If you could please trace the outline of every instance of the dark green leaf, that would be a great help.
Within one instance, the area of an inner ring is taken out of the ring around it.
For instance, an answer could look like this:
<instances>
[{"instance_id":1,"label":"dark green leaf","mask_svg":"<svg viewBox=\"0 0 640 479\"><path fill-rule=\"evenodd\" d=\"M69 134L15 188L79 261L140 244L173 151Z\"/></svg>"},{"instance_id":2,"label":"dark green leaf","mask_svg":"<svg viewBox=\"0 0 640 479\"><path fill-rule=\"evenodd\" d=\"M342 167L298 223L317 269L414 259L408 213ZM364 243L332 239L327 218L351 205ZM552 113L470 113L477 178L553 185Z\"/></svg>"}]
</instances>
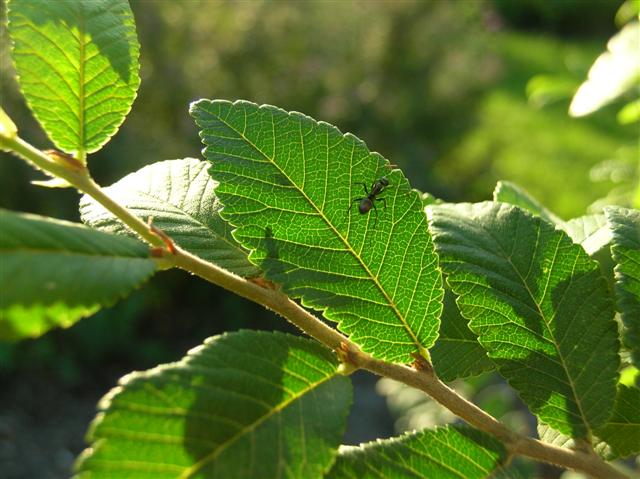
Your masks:
<instances>
[{"instance_id":1,"label":"dark green leaf","mask_svg":"<svg viewBox=\"0 0 640 479\"><path fill-rule=\"evenodd\" d=\"M615 263L616 292L618 299L618 308L621 313L623 323L625 327L624 336L625 346L631 351L632 360L636 367L640 368L640 211L618 207L610 207L605 209L605 214L613 234L611 250Z\"/></svg>"},{"instance_id":2,"label":"dark green leaf","mask_svg":"<svg viewBox=\"0 0 640 479\"><path fill-rule=\"evenodd\" d=\"M350 379L338 374L336 356L316 342L282 333L243 331L210 338L179 362L161 366L145 372L129 374L100 404L100 411L89 433L90 447L80 457L77 468L79 478L176 478L273 479L282 477L303 479L320 477L332 462L344 431L351 395Z\"/></svg>"},{"instance_id":3,"label":"dark green leaf","mask_svg":"<svg viewBox=\"0 0 640 479\"><path fill-rule=\"evenodd\" d=\"M55 326L67 327L79 319L95 313L102 306L107 306L127 294L151 276L155 270L155 262L148 258L148 248L143 244L130 238L116 236L93 230L77 224L31 215L0 210L0 316L0 339L9 340L38 336Z\"/></svg>"},{"instance_id":4,"label":"dark green leaf","mask_svg":"<svg viewBox=\"0 0 640 479\"><path fill-rule=\"evenodd\" d=\"M503 446L496 440L487 434L465 426L449 426L430 430L425 430L386 440L381 440L356 447L342 447L335 464L327 476L328 479L404 479L434 478L443 479L484 479L505 461L507 454Z\"/></svg>"},{"instance_id":5,"label":"dark green leaf","mask_svg":"<svg viewBox=\"0 0 640 479\"><path fill-rule=\"evenodd\" d=\"M259 106L251 103L202 100L192 104L191 112L201 130L205 157L213 163L211 174L220 183L215 192L224 206L222 217L238 228L233 236L251 251L251 260L259 265L269 279L280 284L289 295L302 299L303 305L321 310L368 353L389 361L410 362L415 351L425 354L437 336L443 291L441 279L420 196L410 185L399 170L391 170L389 163L350 134L343 135L337 128L298 113L289 113L271 106ZM360 214L354 200L365 195L363 184L368 186L384 175L390 184L378 197L386 199L367 214Z\"/></svg>"},{"instance_id":6,"label":"dark green leaf","mask_svg":"<svg viewBox=\"0 0 640 479\"><path fill-rule=\"evenodd\" d=\"M455 295L446 287L439 337L430 352L434 368L438 376L445 381L451 381L455 379L478 375L495 367L478 341L477 335L469 329L467 320L461 315L455 302Z\"/></svg>"},{"instance_id":7,"label":"dark green leaf","mask_svg":"<svg viewBox=\"0 0 640 479\"><path fill-rule=\"evenodd\" d=\"M105 190L115 200L141 218L153 217L153 224L170 236L174 242L188 251L244 277L256 276L260 271L246 259L248 253L231 237L231 228L219 215L221 206L214 193L216 182L207 174L208 162L188 158L183 160L172 160L155 163L125 177ZM122 234L133 234L109 212L93 199L85 195L79 203L83 222L102 230Z\"/></svg>"},{"instance_id":8,"label":"dark green leaf","mask_svg":"<svg viewBox=\"0 0 640 479\"><path fill-rule=\"evenodd\" d=\"M8 27L13 43L12 55L18 75L20 85L29 106L48 135L58 148L69 153L77 153L82 160L85 154L100 149L117 130L130 110L140 82L138 61L139 49L132 12L126 0L58 1L45 0L9 0Z\"/></svg>"},{"instance_id":9,"label":"dark green leaf","mask_svg":"<svg viewBox=\"0 0 640 479\"><path fill-rule=\"evenodd\" d=\"M544 221L507 204L486 202L478 204L443 205L430 207L432 231L447 280L458 299L458 305L463 316L470 320L470 327L504 376L539 418L564 434L576 437L587 436L607 420L613 406L619 365L617 329L612 301L604 278L595 262L563 232Z\"/></svg>"}]
</instances>

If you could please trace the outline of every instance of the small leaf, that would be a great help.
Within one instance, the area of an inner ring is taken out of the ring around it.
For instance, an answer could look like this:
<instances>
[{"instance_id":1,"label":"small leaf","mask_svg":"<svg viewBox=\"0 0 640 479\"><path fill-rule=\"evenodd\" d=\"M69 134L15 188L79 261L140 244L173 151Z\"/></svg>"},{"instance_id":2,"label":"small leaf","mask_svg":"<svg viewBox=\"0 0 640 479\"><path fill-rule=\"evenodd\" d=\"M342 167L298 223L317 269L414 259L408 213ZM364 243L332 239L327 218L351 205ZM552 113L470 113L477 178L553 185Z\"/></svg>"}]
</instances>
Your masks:
<instances>
[{"instance_id":1,"label":"small leaf","mask_svg":"<svg viewBox=\"0 0 640 479\"><path fill-rule=\"evenodd\" d=\"M214 478L319 478L332 462L344 430L352 394L349 379L338 374L336 357L317 342L281 333L243 331L210 338L180 361L126 376L99 404L100 411L89 432L90 447L81 455L76 467L79 478Z\"/></svg>"},{"instance_id":2,"label":"small leaf","mask_svg":"<svg viewBox=\"0 0 640 479\"><path fill-rule=\"evenodd\" d=\"M538 216L553 224L561 225L563 221L545 207L525 190L512 182L506 181L499 181L496 185L493 194L494 201L508 203L519 207L530 212L534 215Z\"/></svg>"},{"instance_id":3,"label":"small leaf","mask_svg":"<svg viewBox=\"0 0 640 479\"><path fill-rule=\"evenodd\" d=\"M191 105L191 113L201 130L200 134L206 146L204 156L213 163L210 174L220 183L215 192L224 206L221 216L237 228L233 236L251 252L250 259L261 267L268 279L280 284L289 295L302 299L303 305L320 310L365 351L387 361L412 362L415 350L425 354L437 336L443 291L441 279L420 196L410 185L399 170L391 170L389 163L351 134L343 134L336 128L298 113L289 113L271 106L259 106L251 103L201 100ZM378 207L360 215L354 202L365 194L363 184L368 186L382 177L387 177L388 185L378 197Z\"/></svg>"},{"instance_id":4,"label":"small leaf","mask_svg":"<svg viewBox=\"0 0 640 479\"><path fill-rule=\"evenodd\" d=\"M625 346L631 351L632 360L636 367L640 368L640 211L618 207L609 207L605 209L605 214L613 234L611 250L616 263L615 270L616 283L615 287L618 299L618 308L621 313L623 323L625 327L624 336Z\"/></svg>"},{"instance_id":5,"label":"small leaf","mask_svg":"<svg viewBox=\"0 0 640 479\"><path fill-rule=\"evenodd\" d=\"M133 239L111 235L76 224L43 217L0 210L0 299L0 340L10 340L39 336L52 327L68 327L80 318L93 314L103 306L108 306L128 293L150 277L155 271L155 262L148 258L148 247Z\"/></svg>"},{"instance_id":6,"label":"small leaf","mask_svg":"<svg viewBox=\"0 0 640 479\"><path fill-rule=\"evenodd\" d=\"M336 463L327 475L327 479L415 479L419 478L458 479L484 479L506 461L507 453L502 444L487 434L465 426L448 426L429 430L425 430L386 440L380 440L356 447L350 446L341 447Z\"/></svg>"},{"instance_id":7,"label":"small leaf","mask_svg":"<svg viewBox=\"0 0 640 479\"><path fill-rule=\"evenodd\" d=\"M561 432L576 437L587 436L606 421L613 406L619 364L617 331L612 301L604 278L595 262L563 232L539 218L533 217L516 207L500 203L488 203L430 206L431 227L447 281L458 298L457 302L462 315L470 320L470 327L504 376L539 418Z\"/></svg>"},{"instance_id":8,"label":"small leaf","mask_svg":"<svg viewBox=\"0 0 640 479\"><path fill-rule=\"evenodd\" d=\"M610 447L612 452L608 459L618 458L640 453L640 389L623 385L619 385L613 414L605 426L601 428L597 431L598 437L607 443Z\"/></svg>"},{"instance_id":9,"label":"small leaf","mask_svg":"<svg viewBox=\"0 0 640 479\"><path fill-rule=\"evenodd\" d=\"M434 368L438 376L445 381L452 381L456 379L479 375L484 372L495 369L495 365L487 356L486 352L479 342L477 336L469 329L468 322L460 313L455 302L455 295L446 287L439 336L430 352Z\"/></svg>"},{"instance_id":10,"label":"small leaf","mask_svg":"<svg viewBox=\"0 0 640 479\"><path fill-rule=\"evenodd\" d=\"M115 134L130 109L140 82L138 61L139 49L132 12L126 0L57 1L43 0L10 0L8 4L8 28L13 44L12 57L15 63L20 85L29 107L57 148L69 153L77 153L79 159L84 159L84 155L98 150Z\"/></svg>"},{"instance_id":11,"label":"small leaf","mask_svg":"<svg viewBox=\"0 0 640 479\"><path fill-rule=\"evenodd\" d=\"M250 263L247 258L248 252L241 247L231 235L231 228L219 215L221 205L213 192L217 183L207 174L208 163L194 159L189 158L182 160L172 160L155 163L125 177L105 190L109 196L141 218L153 217L153 224L167 234L177 244L188 251L239 275L247 277L256 276L260 273L259 269ZM111 213L90 197L85 195L81 200L80 205L82 220L89 225L105 231L121 234L134 234Z\"/></svg>"}]
</instances>

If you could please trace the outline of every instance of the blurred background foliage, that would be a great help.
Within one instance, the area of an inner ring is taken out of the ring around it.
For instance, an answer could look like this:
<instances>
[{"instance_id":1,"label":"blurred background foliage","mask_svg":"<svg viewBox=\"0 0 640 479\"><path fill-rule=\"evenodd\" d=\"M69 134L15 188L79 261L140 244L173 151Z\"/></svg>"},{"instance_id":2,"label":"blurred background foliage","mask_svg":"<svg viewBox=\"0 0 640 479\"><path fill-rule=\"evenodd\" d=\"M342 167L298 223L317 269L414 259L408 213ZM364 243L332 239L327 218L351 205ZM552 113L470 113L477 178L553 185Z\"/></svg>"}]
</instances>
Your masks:
<instances>
[{"instance_id":1,"label":"blurred background foliage","mask_svg":"<svg viewBox=\"0 0 640 479\"><path fill-rule=\"evenodd\" d=\"M198 157L201 147L197 131L188 114L188 103L201 97L250 100L302 112L353 133L405 171L414 187L450 201L476 201L490 198L497 179L517 182L564 219L584 214L590 205L613 189L618 179L600 168L601 176L591 174L592 166L621 157L639 161L638 122L621 126L615 119L619 106L611 105L588 117L571 119L567 113L571 97L617 28L613 20L622 2L613 0L513 0L294 2L171 1L132 0L141 49L141 87L131 113L119 132L105 148L88 160L98 182L107 185L149 163L172 158ZM18 380L29 380L88 395L90 407L121 374L178 358L209 335L245 327L292 330L286 323L265 310L177 271L161 273L151 284L124 301L66 330L53 331L42 338L13 345L0 345L0 389L6 394ZM78 195L71 190L49 190L28 184L40 176L22 162L3 154L0 164L0 207L78 221ZM26 108L14 77L4 25L0 55L2 107L11 115L24 138L43 149L51 146ZM553 102L526 95L528 81L539 75L555 78ZM361 441L392 431L355 434L350 440ZM479 388L487 379L466 388ZM502 402L512 404L511 395Z\"/></svg>"}]
</instances>

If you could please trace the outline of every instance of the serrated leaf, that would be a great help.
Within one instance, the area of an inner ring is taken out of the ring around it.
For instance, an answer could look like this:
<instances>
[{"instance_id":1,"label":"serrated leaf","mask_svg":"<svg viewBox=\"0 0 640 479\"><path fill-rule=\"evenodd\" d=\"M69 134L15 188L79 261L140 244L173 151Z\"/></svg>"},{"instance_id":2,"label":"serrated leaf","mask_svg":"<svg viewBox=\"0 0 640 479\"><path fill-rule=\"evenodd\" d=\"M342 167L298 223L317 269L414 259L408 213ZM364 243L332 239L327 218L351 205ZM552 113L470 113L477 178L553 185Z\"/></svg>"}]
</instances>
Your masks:
<instances>
[{"instance_id":1,"label":"serrated leaf","mask_svg":"<svg viewBox=\"0 0 640 479\"><path fill-rule=\"evenodd\" d=\"M608 459L618 458L640 453L640 390L636 387L630 387L620 384L619 386L613 413L606 425L597 431L598 437L609 445L611 449L611 453L608 457Z\"/></svg>"},{"instance_id":2,"label":"serrated leaf","mask_svg":"<svg viewBox=\"0 0 640 479\"><path fill-rule=\"evenodd\" d=\"M107 306L128 293L150 277L155 271L155 262L148 257L148 248L143 244L130 238L116 236L93 230L81 225L28 214L20 214L0 209L0 340L13 340L41 335L52 327L68 327L80 318L93 314L103 306Z\"/></svg>"},{"instance_id":3,"label":"serrated leaf","mask_svg":"<svg viewBox=\"0 0 640 479\"><path fill-rule=\"evenodd\" d=\"M351 389L349 379L337 373L337 361L331 352L316 342L286 334L243 331L210 338L179 362L161 366L145 372L129 374L100 404L100 411L89 433L90 446L81 456L76 467L79 478L204 478L319 478L332 462L346 425L346 418L351 399Z\"/></svg>"},{"instance_id":4,"label":"serrated leaf","mask_svg":"<svg viewBox=\"0 0 640 479\"><path fill-rule=\"evenodd\" d=\"M428 350L437 336L442 295L441 279L420 196L410 185L399 170L391 170L389 163L351 134L343 134L336 128L298 113L289 113L271 106L259 106L251 103L201 100L191 105L191 113L200 128L205 147L204 156L214 164L210 173L220 184L215 191L224 206L222 217L236 227L234 237L251 252L250 259L260 266L270 280L281 284L290 297L301 298L303 305L320 310L365 351L387 361L412 362L411 352ZM367 214L360 214L353 201L365 194L362 183L369 185L384 175L390 184L378 198L386 198Z\"/></svg>"},{"instance_id":5,"label":"serrated leaf","mask_svg":"<svg viewBox=\"0 0 640 479\"><path fill-rule=\"evenodd\" d=\"M495 368L494 364L487 356L486 352L479 342L477 336L469 328L467 320L461 315L455 302L455 295L446 287L439 336L430 352L433 365L438 376L445 381L452 381L459 378L464 378L477 375Z\"/></svg>"},{"instance_id":6,"label":"serrated leaf","mask_svg":"<svg viewBox=\"0 0 640 479\"><path fill-rule=\"evenodd\" d=\"M221 205L214 192L217 183L209 176L207 169L211 165L196 159L189 158L181 160L171 160L155 163L125 177L105 190L109 196L141 218L152 217L154 225L170 236L173 241L186 250L235 273L246 277L259 276L260 270L247 260L248 252L237 243L231 234L231 228L219 215ZM86 194L80 201L80 209L82 220L89 225L105 231L121 234L133 234L128 228L118 221L116 217Z\"/></svg>"},{"instance_id":7,"label":"serrated leaf","mask_svg":"<svg viewBox=\"0 0 640 479\"><path fill-rule=\"evenodd\" d=\"M521 187L509 181L499 181L496 185L493 194L494 201L508 203L519 207L535 215L540 217L553 224L562 225L564 221L558 217L545 207L536 199Z\"/></svg>"},{"instance_id":8,"label":"serrated leaf","mask_svg":"<svg viewBox=\"0 0 640 479\"><path fill-rule=\"evenodd\" d=\"M618 308L621 313L622 320L625 327L624 336L624 344L631 352L633 364L640 369L640 211L618 207L607 207L605 211L605 215L612 231L613 237L611 248L613 258L617 264L614 269L616 282L615 288L618 300Z\"/></svg>"},{"instance_id":9,"label":"serrated leaf","mask_svg":"<svg viewBox=\"0 0 640 479\"><path fill-rule=\"evenodd\" d=\"M617 331L612 301L604 278L595 262L563 232L537 217L533 217L516 207L502 203L488 203L430 206L431 228L447 281L458 298L457 302L463 316L470 320L470 327L504 376L539 418L561 432L574 437L586 437L606 421L613 406L619 364Z\"/></svg>"},{"instance_id":10,"label":"serrated leaf","mask_svg":"<svg viewBox=\"0 0 640 479\"><path fill-rule=\"evenodd\" d=\"M502 444L487 434L465 426L448 426L431 430L425 430L386 440L380 440L356 447L350 446L342 447L333 467L327 475L327 479L416 479L420 478L457 479L484 479L506 460L507 453Z\"/></svg>"},{"instance_id":11,"label":"serrated leaf","mask_svg":"<svg viewBox=\"0 0 640 479\"><path fill-rule=\"evenodd\" d=\"M126 0L57 1L43 0L9 0L8 5L8 28L13 44L12 56L18 75L20 86L29 106L49 137L59 149L69 153L77 153L77 158L84 159L84 155L100 149L118 129L131 108L139 83L139 49L132 12Z\"/></svg>"}]
</instances>

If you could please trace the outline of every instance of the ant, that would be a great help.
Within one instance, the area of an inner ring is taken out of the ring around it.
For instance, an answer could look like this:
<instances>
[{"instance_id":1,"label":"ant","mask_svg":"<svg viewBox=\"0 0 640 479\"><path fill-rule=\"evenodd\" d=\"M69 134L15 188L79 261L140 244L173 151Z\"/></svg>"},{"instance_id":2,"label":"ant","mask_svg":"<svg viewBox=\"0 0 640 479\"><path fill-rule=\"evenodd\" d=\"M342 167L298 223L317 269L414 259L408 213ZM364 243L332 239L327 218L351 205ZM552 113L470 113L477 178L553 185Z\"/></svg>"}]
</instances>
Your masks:
<instances>
[{"instance_id":1,"label":"ant","mask_svg":"<svg viewBox=\"0 0 640 479\"><path fill-rule=\"evenodd\" d=\"M367 196L354 199L349 209L349 211L355 202L359 202L358 208L359 214L366 214L373 208L376 213L376 224L377 222L377 209L375 205L375 201L383 201L386 209L386 198L376 198L389 184L389 180L385 177L381 177L380 179L374 181L371 186L369 191L365 183L362 183Z\"/></svg>"}]
</instances>

